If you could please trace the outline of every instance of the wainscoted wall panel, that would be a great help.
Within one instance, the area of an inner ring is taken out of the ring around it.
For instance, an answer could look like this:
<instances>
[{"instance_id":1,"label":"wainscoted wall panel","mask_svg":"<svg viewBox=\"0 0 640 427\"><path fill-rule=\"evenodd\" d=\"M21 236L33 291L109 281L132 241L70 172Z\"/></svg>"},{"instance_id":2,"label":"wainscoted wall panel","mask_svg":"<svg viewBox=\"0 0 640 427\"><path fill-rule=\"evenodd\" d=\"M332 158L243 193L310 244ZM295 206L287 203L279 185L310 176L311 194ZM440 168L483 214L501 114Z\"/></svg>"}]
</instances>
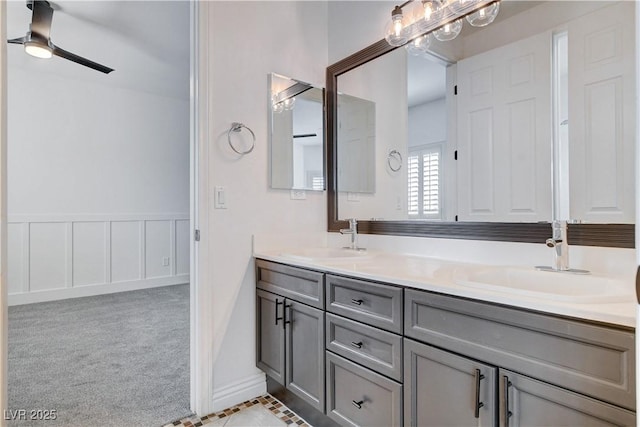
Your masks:
<instances>
[{"instance_id":1,"label":"wainscoted wall panel","mask_svg":"<svg viewBox=\"0 0 640 427\"><path fill-rule=\"evenodd\" d=\"M29 292L34 292L62 288L67 287L67 230L68 224L64 223L49 222L29 223L30 238L29 241Z\"/></svg>"},{"instance_id":2,"label":"wainscoted wall panel","mask_svg":"<svg viewBox=\"0 0 640 427\"><path fill-rule=\"evenodd\" d=\"M146 221L145 226L145 256L146 264L145 273L145 278L161 277L170 275L171 271L170 264L172 258L171 253L171 243L172 239L171 232L171 222L167 221Z\"/></svg>"},{"instance_id":3,"label":"wainscoted wall panel","mask_svg":"<svg viewBox=\"0 0 640 427\"><path fill-rule=\"evenodd\" d=\"M176 220L176 274L189 274L190 265L189 250L190 237L189 220Z\"/></svg>"},{"instance_id":4,"label":"wainscoted wall panel","mask_svg":"<svg viewBox=\"0 0 640 427\"><path fill-rule=\"evenodd\" d=\"M72 270L73 276L72 286L80 286L106 282L106 265L105 261L106 245L106 235L105 231L108 223L102 222L78 222L73 224L72 232L73 236L72 244L73 262Z\"/></svg>"},{"instance_id":5,"label":"wainscoted wall panel","mask_svg":"<svg viewBox=\"0 0 640 427\"><path fill-rule=\"evenodd\" d=\"M9 305L23 304L184 283L189 282L189 246L190 228L187 214L165 215L119 215L115 217L87 215L27 216L9 217L8 247L9 265Z\"/></svg>"},{"instance_id":6,"label":"wainscoted wall panel","mask_svg":"<svg viewBox=\"0 0 640 427\"><path fill-rule=\"evenodd\" d=\"M8 261L8 293L11 294L29 291L25 275L28 274L27 268L28 258L28 244L25 244L25 239L28 234L24 231L28 224L9 224L7 233Z\"/></svg>"},{"instance_id":7,"label":"wainscoted wall panel","mask_svg":"<svg viewBox=\"0 0 640 427\"><path fill-rule=\"evenodd\" d=\"M142 278L142 272L140 234L141 224L137 221L116 221L111 223L111 282L117 282L133 280L138 280Z\"/></svg>"}]
</instances>

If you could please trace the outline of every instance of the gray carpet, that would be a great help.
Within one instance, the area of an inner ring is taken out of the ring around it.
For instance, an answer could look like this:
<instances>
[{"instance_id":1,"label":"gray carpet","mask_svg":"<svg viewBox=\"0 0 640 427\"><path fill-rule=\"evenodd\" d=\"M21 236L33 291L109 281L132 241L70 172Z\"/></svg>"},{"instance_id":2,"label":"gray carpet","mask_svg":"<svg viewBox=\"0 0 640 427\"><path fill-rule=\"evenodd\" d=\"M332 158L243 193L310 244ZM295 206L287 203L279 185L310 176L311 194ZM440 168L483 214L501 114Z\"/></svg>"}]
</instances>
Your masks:
<instances>
[{"instance_id":1,"label":"gray carpet","mask_svg":"<svg viewBox=\"0 0 640 427\"><path fill-rule=\"evenodd\" d=\"M9 426L157 426L190 415L189 404L189 285L180 285L145 290L11 307L9 309L9 409L57 410L57 419L53 421L10 421Z\"/></svg>"}]
</instances>

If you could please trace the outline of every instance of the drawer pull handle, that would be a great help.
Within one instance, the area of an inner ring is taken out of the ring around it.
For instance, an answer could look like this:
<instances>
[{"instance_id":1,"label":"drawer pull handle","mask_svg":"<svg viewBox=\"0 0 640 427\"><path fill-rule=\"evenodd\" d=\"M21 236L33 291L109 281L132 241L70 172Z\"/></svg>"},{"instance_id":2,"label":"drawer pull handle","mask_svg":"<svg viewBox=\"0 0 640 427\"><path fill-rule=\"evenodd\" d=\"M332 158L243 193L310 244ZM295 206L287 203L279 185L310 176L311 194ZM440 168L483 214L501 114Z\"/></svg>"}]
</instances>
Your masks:
<instances>
[{"instance_id":1,"label":"drawer pull handle","mask_svg":"<svg viewBox=\"0 0 640 427\"><path fill-rule=\"evenodd\" d=\"M505 406L504 413L504 425L505 427L509 427L510 423L509 417L510 418L513 414L509 409L509 388L512 384L507 376L504 376L503 380L504 382L504 402Z\"/></svg>"},{"instance_id":2,"label":"drawer pull handle","mask_svg":"<svg viewBox=\"0 0 640 427\"><path fill-rule=\"evenodd\" d=\"M292 323L291 320L291 304L285 304L283 313L284 319L284 325ZM289 320L287 320L287 309L289 309Z\"/></svg>"},{"instance_id":3,"label":"drawer pull handle","mask_svg":"<svg viewBox=\"0 0 640 427\"><path fill-rule=\"evenodd\" d=\"M278 307L283 304L284 304L284 301L280 301L277 299L276 298L275 305L276 303L275 312L275 325L278 325L278 321L284 319L284 317L279 317L278 314ZM283 314L284 316L284 311Z\"/></svg>"},{"instance_id":4,"label":"drawer pull handle","mask_svg":"<svg viewBox=\"0 0 640 427\"><path fill-rule=\"evenodd\" d=\"M362 348L362 344L364 343L360 342L351 342L351 345L354 347L359 349Z\"/></svg>"},{"instance_id":5,"label":"drawer pull handle","mask_svg":"<svg viewBox=\"0 0 640 427\"><path fill-rule=\"evenodd\" d=\"M362 305L363 301L362 299L351 299L351 302L356 305Z\"/></svg>"},{"instance_id":6,"label":"drawer pull handle","mask_svg":"<svg viewBox=\"0 0 640 427\"><path fill-rule=\"evenodd\" d=\"M364 402L364 400L357 401L353 400L352 403L356 408L361 409Z\"/></svg>"},{"instance_id":7,"label":"drawer pull handle","mask_svg":"<svg viewBox=\"0 0 640 427\"><path fill-rule=\"evenodd\" d=\"M480 401L480 390L481 380L486 377L482 374L480 369L475 369L475 392L476 396L475 401L475 411L474 415L476 419L480 419L480 410L484 405L484 403Z\"/></svg>"}]
</instances>

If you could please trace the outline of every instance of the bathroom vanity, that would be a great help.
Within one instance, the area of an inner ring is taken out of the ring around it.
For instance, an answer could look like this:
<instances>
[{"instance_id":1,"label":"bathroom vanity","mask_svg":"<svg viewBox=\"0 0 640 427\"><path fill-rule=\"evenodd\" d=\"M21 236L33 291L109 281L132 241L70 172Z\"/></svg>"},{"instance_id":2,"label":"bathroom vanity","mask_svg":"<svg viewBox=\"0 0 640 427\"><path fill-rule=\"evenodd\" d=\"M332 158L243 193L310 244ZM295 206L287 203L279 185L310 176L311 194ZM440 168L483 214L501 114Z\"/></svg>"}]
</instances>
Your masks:
<instances>
[{"instance_id":1,"label":"bathroom vanity","mask_svg":"<svg viewBox=\"0 0 640 427\"><path fill-rule=\"evenodd\" d=\"M461 278L474 277L467 266L416 257L393 255L362 255L362 259L326 259L280 254L256 254L257 366L286 391L303 401L317 413L306 415L303 408L295 408L304 417L314 415L315 425L323 425L318 413L325 414L327 425L360 426L461 426L608 425L624 426L635 425L635 335L628 303L601 295L605 304L595 304L584 298L574 305L567 299L535 308L537 296L460 286ZM396 278L385 266L390 256L394 265L405 262ZM551 281L564 275L546 273Z\"/></svg>"}]
</instances>

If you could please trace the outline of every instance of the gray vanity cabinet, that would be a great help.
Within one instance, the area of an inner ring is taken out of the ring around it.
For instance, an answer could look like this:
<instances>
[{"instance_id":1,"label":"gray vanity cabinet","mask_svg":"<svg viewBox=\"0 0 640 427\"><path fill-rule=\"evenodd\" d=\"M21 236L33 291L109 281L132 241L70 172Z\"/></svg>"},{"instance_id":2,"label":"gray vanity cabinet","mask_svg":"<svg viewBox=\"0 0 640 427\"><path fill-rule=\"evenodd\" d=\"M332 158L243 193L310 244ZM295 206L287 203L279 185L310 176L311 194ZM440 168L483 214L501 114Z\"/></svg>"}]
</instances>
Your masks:
<instances>
[{"instance_id":1,"label":"gray vanity cabinet","mask_svg":"<svg viewBox=\"0 0 640 427\"><path fill-rule=\"evenodd\" d=\"M256 336L257 366L281 385L285 386L285 336L283 326L283 314L284 298L274 294L257 289L256 294Z\"/></svg>"},{"instance_id":2,"label":"gray vanity cabinet","mask_svg":"<svg viewBox=\"0 0 640 427\"><path fill-rule=\"evenodd\" d=\"M454 427L477 426L495 426L497 422L496 405L495 401L497 368L405 338L404 343L404 372L405 376L404 415L405 426L419 427L428 426L450 426Z\"/></svg>"},{"instance_id":3,"label":"gray vanity cabinet","mask_svg":"<svg viewBox=\"0 0 640 427\"><path fill-rule=\"evenodd\" d=\"M285 266L260 260L256 261L257 282L256 299L256 365L269 376L321 412L325 411L325 368L324 357L325 315L323 309L323 289L324 275L317 272ZM299 293L309 292L298 299Z\"/></svg>"},{"instance_id":4,"label":"gray vanity cabinet","mask_svg":"<svg viewBox=\"0 0 640 427\"><path fill-rule=\"evenodd\" d=\"M327 372L327 415L342 426L356 427L365 426L372 426L399 427L402 423L402 385L390 379L339 356L326 352Z\"/></svg>"},{"instance_id":5,"label":"gray vanity cabinet","mask_svg":"<svg viewBox=\"0 0 640 427\"><path fill-rule=\"evenodd\" d=\"M286 310L285 317L286 326L285 330L286 366L286 387L320 411L324 412L325 405L324 368L324 311L290 300L286 300L285 306Z\"/></svg>"},{"instance_id":6,"label":"gray vanity cabinet","mask_svg":"<svg viewBox=\"0 0 640 427\"><path fill-rule=\"evenodd\" d=\"M499 373L500 407L500 427L549 426L560 427L589 426L636 426L635 413L531 378L500 368Z\"/></svg>"},{"instance_id":7,"label":"gray vanity cabinet","mask_svg":"<svg viewBox=\"0 0 640 427\"><path fill-rule=\"evenodd\" d=\"M415 290L405 290L405 336L445 350L416 344L405 338L405 397L417 400L405 403L405 409L412 418L412 425L471 425L458 418L474 403L473 393L465 398L453 384L470 388L474 370L489 371L474 359L498 368L499 402L482 401L498 412L500 427L635 425L635 336L631 331L507 307ZM428 383L434 384L435 390L429 390ZM486 380L493 374L484 374ZM455 410L446 401L453 402ZM424 403L436 399L434 404Z\"/></svg>"}]
</instances>

